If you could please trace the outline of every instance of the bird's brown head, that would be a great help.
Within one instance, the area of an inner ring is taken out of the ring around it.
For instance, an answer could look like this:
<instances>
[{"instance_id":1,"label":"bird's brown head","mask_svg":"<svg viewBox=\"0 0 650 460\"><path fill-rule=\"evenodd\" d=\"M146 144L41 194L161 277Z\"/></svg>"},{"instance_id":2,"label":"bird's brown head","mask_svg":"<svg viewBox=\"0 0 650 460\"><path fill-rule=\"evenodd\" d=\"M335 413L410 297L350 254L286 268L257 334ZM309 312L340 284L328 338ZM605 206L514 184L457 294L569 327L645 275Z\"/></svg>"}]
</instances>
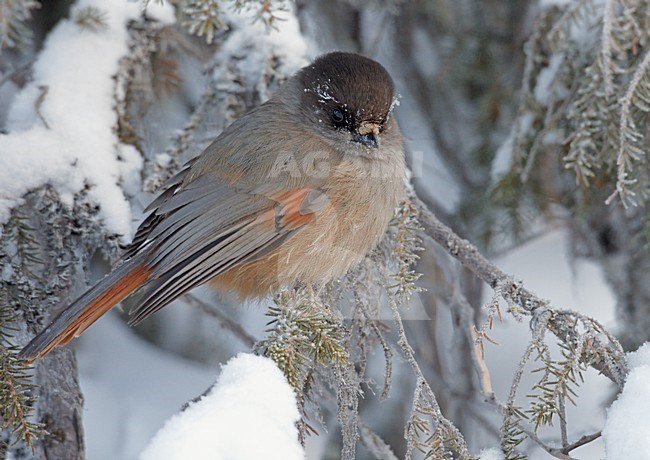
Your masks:
<instances>
[{"instance_id":1,"label":"bird's brown head","mask_svg":"<svg viewBox=\"0 0 650 460\"><path fill-rule=\"evenodd\" d=\"M391 110L394 104L394 84L392 78L383 66L375 61L353 53L335 52L320 56L310 65L302 69L296 77L300 102L301 115L327 137L343 138L368 148L375 148L379 146L382 132L388 127Z\"/></svg>"}]
</instances>

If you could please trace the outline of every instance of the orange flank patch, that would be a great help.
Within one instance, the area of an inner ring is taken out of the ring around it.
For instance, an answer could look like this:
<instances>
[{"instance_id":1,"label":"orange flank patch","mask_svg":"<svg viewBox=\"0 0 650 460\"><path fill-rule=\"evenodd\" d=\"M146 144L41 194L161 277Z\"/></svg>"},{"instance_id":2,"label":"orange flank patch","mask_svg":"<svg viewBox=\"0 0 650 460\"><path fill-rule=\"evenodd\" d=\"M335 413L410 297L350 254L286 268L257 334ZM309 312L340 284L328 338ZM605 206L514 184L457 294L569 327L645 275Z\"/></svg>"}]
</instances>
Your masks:
<instances>
[{"instance_id":1,"label":"orange flank patch","mask_svg":"<svg viewBox=\"0 0 650 460\"><path fill-rule=\"evenodd\" d=\"M295 228L303 225L313 218L314 211L305 212L301 212L301 208L312 188L300 188L276 193L269 197L278 202L281 206L279 213L281 217L280 221L283 227Z\"/></svg>"},{"instance_id":2,"label":"orange flank patch","mask_svg":"<svg viewBox=\"0 0 650 460\"><path fill-rule=\"evenodd\" d=\"M299 227L305 225L313 217L314 213L312 212L303 215L299 212L292 212L284 215L282 221L286 227Z\"/></svg>"}]
</instances>

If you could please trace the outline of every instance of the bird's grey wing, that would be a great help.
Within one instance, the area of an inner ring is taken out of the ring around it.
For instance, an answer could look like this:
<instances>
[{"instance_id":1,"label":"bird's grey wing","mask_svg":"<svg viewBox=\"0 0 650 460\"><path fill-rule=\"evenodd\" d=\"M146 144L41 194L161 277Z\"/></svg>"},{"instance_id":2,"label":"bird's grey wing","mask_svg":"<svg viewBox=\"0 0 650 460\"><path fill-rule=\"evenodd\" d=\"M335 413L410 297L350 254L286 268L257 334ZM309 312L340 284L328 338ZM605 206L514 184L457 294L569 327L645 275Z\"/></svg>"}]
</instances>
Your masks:
<instances>
[{"instance_id":1,"label":"bird's grey wing","mask_svg":"<svg viewBox=\"0 0 650 460\"><path fill-rule=\"evenodd\" d=\"M187 183L182 180L185 173L181 171L179 180L172 181L170 188L161 194L150 208L152 212L143 223L136 234L133 245L129 250L131 254L147 253L146 264L152 271L144 286L143 296L131 311L131 323L137 323L184 293L233 267L237 264L249 261L268 253L296 232L312 218L318 210L320 196L313 184L285 190L283 182L264 187L264 194L254 190L241 191L214 175L204 174Z\"/></svg>"}]
</instances>

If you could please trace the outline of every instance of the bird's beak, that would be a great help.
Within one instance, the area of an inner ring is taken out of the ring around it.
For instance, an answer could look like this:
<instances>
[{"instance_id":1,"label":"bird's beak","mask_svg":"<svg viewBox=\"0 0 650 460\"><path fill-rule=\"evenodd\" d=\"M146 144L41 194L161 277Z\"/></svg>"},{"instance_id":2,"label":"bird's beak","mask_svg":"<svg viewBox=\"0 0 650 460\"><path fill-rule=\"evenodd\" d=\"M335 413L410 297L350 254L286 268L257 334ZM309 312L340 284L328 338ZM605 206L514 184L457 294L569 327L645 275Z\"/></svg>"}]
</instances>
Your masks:
<instances>
[{"instance_id":1,"label":"bird's beak","mask_svg":"<svg viewBox=\"0 0 650 460\"><path fill-rule=\"evenodd\" d=\"M380 128L379 124L372 122L362 122L359 127L354 133L353 136L355 141L363 144L369 147L377 148L379 145L379 136Z\"/></svg>"}]
</instances>

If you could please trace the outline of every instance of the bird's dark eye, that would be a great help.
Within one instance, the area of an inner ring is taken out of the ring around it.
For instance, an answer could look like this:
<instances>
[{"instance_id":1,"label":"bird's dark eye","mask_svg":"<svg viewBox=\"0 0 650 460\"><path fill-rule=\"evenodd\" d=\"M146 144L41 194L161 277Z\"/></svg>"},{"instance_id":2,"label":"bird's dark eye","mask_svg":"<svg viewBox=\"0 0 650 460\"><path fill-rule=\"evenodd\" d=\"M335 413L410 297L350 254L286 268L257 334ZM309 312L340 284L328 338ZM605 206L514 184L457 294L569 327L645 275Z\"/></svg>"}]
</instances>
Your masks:
<instances>
[{"instance_id":1,"label":"bird's dark eye","mask_svg":"<svg viewBox=\"0 0 650 460\"><path fill-rule=\"evenodd\" d=\"M339 108L335 108L332 112L332 120L335 126L340 127L341 127L345 125L346 118L344 112Z\"/></svg>"}]
</instances>

